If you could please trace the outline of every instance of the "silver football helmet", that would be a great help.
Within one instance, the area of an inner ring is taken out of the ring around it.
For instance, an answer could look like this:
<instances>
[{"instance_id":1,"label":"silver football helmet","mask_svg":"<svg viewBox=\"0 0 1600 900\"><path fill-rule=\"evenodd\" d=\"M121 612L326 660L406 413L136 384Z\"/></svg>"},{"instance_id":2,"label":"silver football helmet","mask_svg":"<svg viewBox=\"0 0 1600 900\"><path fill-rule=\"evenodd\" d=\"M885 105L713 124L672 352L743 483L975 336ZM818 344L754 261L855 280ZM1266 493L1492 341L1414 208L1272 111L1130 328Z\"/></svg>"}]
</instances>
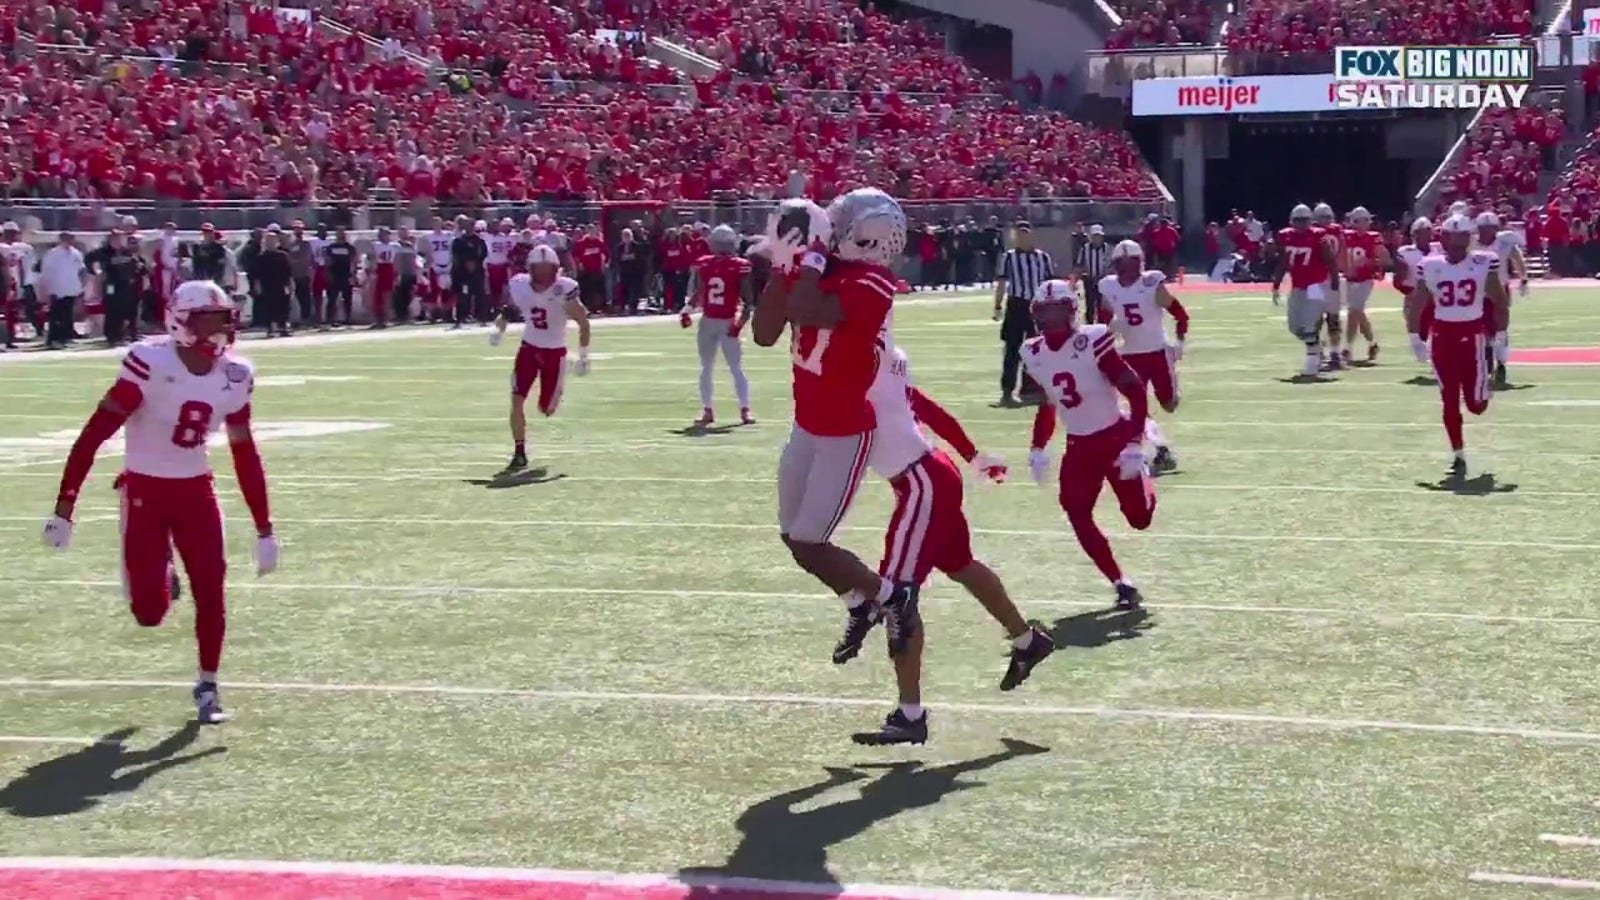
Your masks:
<instances>
[{"instance_id":1,"label":"silver football helmet","mask_svg":"<svg viewBox=\"0 0 1600 900\"><path fill-rule=\"evenodd\" d=\"M708 239L708 244L713 253L720 255L732 255L737 251L739 243L739 235L734 229L727 225L719 225L710 232Z\"/></svg>"},{"instance_id":2,"label":"silver football helmet","mask_svg":"<svg viewBox=\"0 0 1600 900\"><path fill-rule=\"evenodd\" d=\"M907 224L905 215L897 201L881 190L874 188L860 188L836 197L827 210L832 228L832 247L840 259L873 263L887 267L894 264L905 248Z\"/></svg>"}]
</instances>

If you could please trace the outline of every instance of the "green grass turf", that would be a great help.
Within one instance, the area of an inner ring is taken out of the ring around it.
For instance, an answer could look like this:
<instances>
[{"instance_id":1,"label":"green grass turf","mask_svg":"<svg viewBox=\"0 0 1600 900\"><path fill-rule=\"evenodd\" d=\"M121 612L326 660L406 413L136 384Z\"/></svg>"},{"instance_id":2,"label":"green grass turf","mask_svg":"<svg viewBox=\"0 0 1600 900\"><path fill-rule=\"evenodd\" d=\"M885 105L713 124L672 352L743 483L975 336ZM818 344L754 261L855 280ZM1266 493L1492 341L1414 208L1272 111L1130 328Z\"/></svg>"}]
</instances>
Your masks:
<instances>
[{"instance_id":1,"label":"green grass turf","mask_svg":"<svg viewBox=\"0 0 1600 900\"><path fill-rule=\"evenodd\" d=\"M761 425L693 438L675 433L698 412L692 337L670 324L596 329L594 374L571 382L559 416L529 423L538 483L486 489L509 450L503 419L511 346L490 350L479 332L456 338L310 346L247 344L262 377L347 378L259 388L258 422L384 422L383 430L269 440L264 450L284 552L282 571L259 583L248 570L249 523L230 477L224 480L235 560L225 682L451 686L547 692L541 695L233 690L237 721L194 738L182 753L227 749L107 787L117 752L0 740L0 851L22 855L151 855L456 863L663 872L711 865L740 875L1161 897L1519 897L1529 889L1468 886L1473 869L1600 877L1600 858L1538 843L1539 833L1600 834L1591 781L1600 764L1600 696L1590 663L1600 610L1594 591L1600 375L1595 368L1514 368L1518 385L1467 427L1474 474L1493 472L1493 491L1473 496L1436 489L1447 458L1434 388L1416 386L1392 293L1378 300L1383 362L1322 385L1288 384L1299 354L1266 298L1198 295L1181 413L1162 417L1182 457L1182 472L1163 480L1155 528L1132 536L1108 501L1099 514L1154 612L1131 632L1088 614L1109 598L1046 491L1024 482L968 491L977 544L1031 617L1057 624L1068 645L1014 695L996 693L1005 646L994 625L945 581L928 591L928 691L934 743L915 750L865 751L845 739L888 706L772 703L755 697L888 699L890 671L878 643L848 668L826 661L840 618L837 602L792 566L774 534L772 472L787 429L787 354L748 348ZM114 460L103 458L84 498L77 544L63 557L38 547L37 525L49 508L66 441L117 368L107 357L0 366L0 632L7 634L0 679L165 681L176 687L0 687L0 735L90 737L137 725L131 747L145 749L183 726L193 657L186 605L160 630L133 628L117 589ZM920 383L1024 474L1031 412L994 408L997 335L980 300L902 307L895 321ZM1545 290L1517 306L1517 347L1587 344L1600 322L1597 292ZM842 540L875 562L890 503L876 479L865 488ZM1405 722L1593 732L1596 741L1417 731ZM1088 714L1087 708L1265 714L1323 722L1252 722ZM1006 736L1050 751L996 759ZM1340 729L1328 720L1387 721L1393 728ZM734 414L726 375L718 375L723 417Z\"/></svg>"}]
</instances>

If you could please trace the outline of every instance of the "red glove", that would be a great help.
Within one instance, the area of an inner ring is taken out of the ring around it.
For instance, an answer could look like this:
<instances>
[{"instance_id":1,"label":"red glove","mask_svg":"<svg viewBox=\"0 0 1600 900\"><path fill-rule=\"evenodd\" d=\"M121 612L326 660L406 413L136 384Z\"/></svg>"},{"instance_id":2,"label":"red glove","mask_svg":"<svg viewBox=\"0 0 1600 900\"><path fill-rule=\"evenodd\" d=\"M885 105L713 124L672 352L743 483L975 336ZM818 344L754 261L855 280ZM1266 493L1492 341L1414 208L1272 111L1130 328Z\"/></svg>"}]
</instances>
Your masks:
<instances>
[{"instance_id":1,"label":"red glove","mask_svg":"<svg viewBox=\"0 0 1600 900\"><path fill-rule=\"evenodd\" d=\"M689 328L692 324L692 316L687 310L680 315L680 325L684 328Z\"/></svg>"},{"instance_id":2,"label":"red glove","mask_svg":"<svg viewBox=\"0 0 1600 900\"><path fill-rule=\"evenodd\" d=\"M735 320L730 323L728 330L728 336L735 338L740 336L742 329L742 322Z\"/></svg>"}]
</instances>

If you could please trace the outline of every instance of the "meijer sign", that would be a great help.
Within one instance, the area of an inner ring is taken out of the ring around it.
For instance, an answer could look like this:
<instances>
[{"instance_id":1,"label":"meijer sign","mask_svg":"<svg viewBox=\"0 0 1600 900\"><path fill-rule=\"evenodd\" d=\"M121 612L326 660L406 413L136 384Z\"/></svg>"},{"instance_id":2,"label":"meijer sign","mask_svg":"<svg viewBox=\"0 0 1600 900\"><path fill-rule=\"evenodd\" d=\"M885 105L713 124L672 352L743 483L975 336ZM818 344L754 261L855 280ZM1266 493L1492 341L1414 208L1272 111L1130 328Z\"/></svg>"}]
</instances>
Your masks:
<instances>
[{"instance_id":1,"label":"meijer sign","mask_svg":"<svg viewBox=\"0 0 1600 900\"><path fill-rule=\"evenodd\" d=\"M1333 111L1341 108L1333 74L1318 74L1238 78L1192 77L1144 79L1133 82L1132 111L1134 116L1173 116L1311 112Z\"/></svg>"}]
</instances>

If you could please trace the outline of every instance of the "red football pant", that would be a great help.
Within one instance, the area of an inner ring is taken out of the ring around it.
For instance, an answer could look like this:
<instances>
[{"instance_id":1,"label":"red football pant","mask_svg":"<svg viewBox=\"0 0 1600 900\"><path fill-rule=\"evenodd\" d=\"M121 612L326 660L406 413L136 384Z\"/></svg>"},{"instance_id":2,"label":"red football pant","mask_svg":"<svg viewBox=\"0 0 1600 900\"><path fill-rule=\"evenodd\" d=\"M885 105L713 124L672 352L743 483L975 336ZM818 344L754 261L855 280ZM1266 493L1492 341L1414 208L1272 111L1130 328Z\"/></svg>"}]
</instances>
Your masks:
<instances>
[{"instance_id":1,"label":"red football pant","mask_svg":"<svg viewBox=\"0 0 1600 900\"><path fill-rule=\"evenodd\" d=\"M1104 483L1109 483L1120 504L1124 517L1131 527L1143 531L1151 524L1156 506L1156 498L1153 481L1145 474L1133 479L1122 479L1117 464L1118 455L1138 436L1130 434L1126 422L1087 436L1069 436L1060 471L1059 500L1081 546L1103 575L1113 583L1123 577L1106 537L1094 521L1093 512Z\"/></svg>"},{"instance_id":2,"label":"red football pant","mask_svg":"<svg viewBox=\"0 0 1600 900\"><path fill-rule=\"evenodd\" d=\"M566 348L540 348L524 342L520 344L515 360L512 379L512 394L521 397L527 397L537 382L538 388L538 410L546 416L553 415L559 406L564 386Z\"/></svg>"},{"instance_id":3,"label":"red football pant","mask_svg":"<svg viewBox=\"0 0 1600 900\"><path fill-rule=\"evenodd\" d=\"M1165 350L1151 352L1130 354L1125 354L1123 358L1146 385L1154 394L1159 403L1164 407L1172 406L1176 401L1178 394L1176 370L1170 354Z\"/></svg>"},{"instance_id":4,"label":"red football pant","mask_svg":"<svg viewBox=\"0 0 1600 900\"><path fill-rule=\"evenodd\" d=\"M486 264L487 286L490 303L497 306L503 303L509 280L509 264Z\"/></svg>"},{"instance_id":5,"label":"red football pant","mask_svg":"<svg viewBox=\"0 0 1600 900\"><path fill-rule=\"evenodd\" d=\"M969 525L963 512L963 483L959 468L943 451L935 449L891 480L896 502L885 538L885 549L879 570L880 576L897 583L922 584L935 568L949 575L963 570L973 562Z\"/></svg>"},{"instance_id":6,"label":"red football pant","mask_svg":"<svg viewBox=\"0 0 1600 900\"><path fill-rule=\"evenodd\" d=\"M119 479L122 501L123 573L125 592L135 619L144 628L161 624L171 604L168 569L174 546L183 560L195 609L195 631L201 672L218 671L225 633L225 599L226 555L222 514L210 475L191 478L163 478L125 472Z\"/></svg>"},{"instance_id":7,"label":"red football pant","mask_svg":"<svg viewBox=\"0 0 1600 900\"><path fill-rule=\"evenodd\" d=\"M1462 405L1474 415L1481 415L1487 410L1491 396L1489 350L1488 337L1477 322L1468 331L1439 327L1436 321L1430 344L1433 364L1439 380L1442 406L1442 419L1452 449L1459 451L1464 447Z\"/></svg>"}]
</instances>

